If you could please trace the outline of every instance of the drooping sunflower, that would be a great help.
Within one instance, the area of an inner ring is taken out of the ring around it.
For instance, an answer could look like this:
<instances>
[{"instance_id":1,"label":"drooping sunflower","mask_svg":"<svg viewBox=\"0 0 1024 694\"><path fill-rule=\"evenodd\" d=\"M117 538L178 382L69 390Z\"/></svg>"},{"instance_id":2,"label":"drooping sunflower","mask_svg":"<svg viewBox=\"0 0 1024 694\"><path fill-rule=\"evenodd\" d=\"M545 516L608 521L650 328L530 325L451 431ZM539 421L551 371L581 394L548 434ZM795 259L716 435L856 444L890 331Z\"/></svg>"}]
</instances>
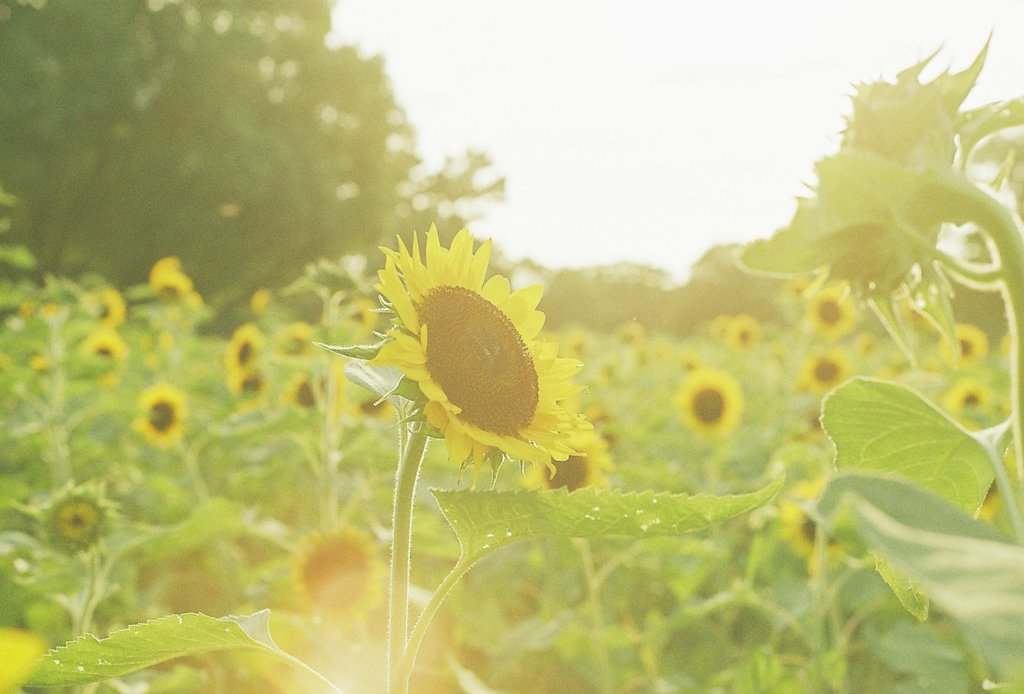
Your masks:
<instances>
[{"instance_id":1,"label":"drooping sunflower","mask_svg":"<svg viewBox=\"0 0 1024 694\"><path fill-rule=\"evenodd\" d=\"M607 486L609 482L606 473L612 469L612 461L606 439L593 430L576 433L569 442L580 451L580 455L573 455L565 460L554 463L554 472L545 467L535 466L529 470L524 478L524 485L531 489L546 489L550 490L564 488L571 492L584 487L600 487Z\"/></svg>"},{"instance_id":2,"label":"drooping sunflower","mask_svg":"<svg viewBox=\"0 0 1024 694\"><path fill-rule=\"evenodd\" d=\"M313 533L300 541L300 547L292 562L292 576L294 588L300 599L308 607L341 622L357 621L383 600L386 577L386 568L371 537L355 528L345 526L327 534Z\"/></svg>"},{"instance_id":3,"label":"drooping sunflower","mask_svg":"<svg viewBox=\"0 0 1024 694\"><path fill-rule=\"evenodd\" d=\"M816 334L827 339L834 340L846 335L854 329L856 322L855 302L847 285L840 283L836 283L825 286L810 297L806 308L805 319Z\"/></svg>"},{"instance_id":4,"label":"drooping sunflower","mask_svg":"<svg viewBox=\"0 0 1024 694\"><path fill-rule=\"evenodd\" d=\"M739 314L732 317L725 326L724 341L733 349L739 351L747 351L758 345L761 339L761 327L757 319L748 314Z\"/></svg>"},{"instance_id":5,"label":"drooping sunflower","mask_svg":"<svg viewBox=\"0 0 1024 694\"><path fill-rule=\"evenodd\" d=\"M561 403L582 389L570 380L581 365L575 360L557 357L558 344L536 340L546 317L536 309L543 290L537 285L512 292L508 280L499 275L484 281L492 245L488 240L474 252L472 235L464 228L455 237L449 250L441 246L436 228L431 226L427 236L424 261L416 235L410 251L399 238L399 251L384 249L386 260L377 288L397 316L386 343L371 364L398 366L409 379L417 383L422 394L427 421L445 436L450 462L461 466L471 457L478 470L486 459L497 460L503 455L544 464L578 454L567 442L573 432L590 427L586 421Z\"/></svg>"},{"instance_id":6,"label":"drooping sunflower","mask_svg":"<svg viewBox=\"0 0 1024 694\"><path fill-rule=\"evenodd\" d=\"M830 390L844 381L853 374L853 363L846 350L838 347L808 356L804 362L797 383L800 389L811 393L822 394Z\"/></svg>"},{"instance_id":7,"label":"drooping sunflower","mask_svg":"<svg viewBox=\"0 0 1024 694\"><path fill-rule=\"evenodd\" d=\"M959 323L955 325L955 335L960 347L959 361L943 340L940 347L944 357L949 364L963 368L969 367L984 359L989 353L989 339L985 332L973 324Z\"/></svg>"},{"instance_id":8,"label":"drooping sunflower","mask_svg":"<svg viewBox=\"0 0 1024 694\"><path fill-rule=\"evenodd\" d=\"M744 397L742 389L736 378L729 372L713 368L698 368L688 374L678 389L673 400L685 425L700 434L711 437L723 437L734 431L739 425L744 406Z\"/></svg>"},{"instance_id":9,"label":"drooping sunflower","mask_svg":"<svg viewBox=\"0 0 1024 694\"><path fill-rule=\"evenodd\" d=\"M237 328L233 333L225 348L225 367L229 372L240 371L251 369L265 341L263 334L254 323L245 323Z\"/></svg>"},{"instance_id":10,"label":"drooping sunflower","mask_svg":"<svg viewBox=\"0 0 1024 694\"><path fill-rule=\"evenodd\" d=\"M124 299L122 295L117 289L108 287L98 292L95 297L98 303L98 315L101 325L112 328L116 327L124 323L127 313L127 307Z\"/></svg>"},{"instance_id":11,"label":"drooping sunflower","mask_svg":"<svg viewBox=\"0 0 1024 694\"><path fill-rule=\"evenodd\" d=\"M143 414L134 420L134 429L150 442L158 447L167 447L180 440L187 414L185 393L176 387L165 382L161 382L144 391L140 397L139 403Z\"/></svg>"}]
</instances>

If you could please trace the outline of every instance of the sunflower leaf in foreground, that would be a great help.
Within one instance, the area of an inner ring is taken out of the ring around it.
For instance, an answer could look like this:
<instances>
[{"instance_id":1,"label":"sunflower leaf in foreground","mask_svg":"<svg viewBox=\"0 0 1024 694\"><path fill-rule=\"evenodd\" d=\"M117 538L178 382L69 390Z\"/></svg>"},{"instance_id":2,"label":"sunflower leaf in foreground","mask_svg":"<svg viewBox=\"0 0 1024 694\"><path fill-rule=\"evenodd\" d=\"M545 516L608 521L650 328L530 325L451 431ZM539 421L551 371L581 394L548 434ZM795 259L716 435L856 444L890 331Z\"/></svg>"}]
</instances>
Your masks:
<instances>
[{"instance_id":1,"label":"sunflower leaf in foreground","mask_svg":"<svg viewBox=\"0 0 1024 694\"><path fill-rule=\"evenodd\" d=\"M515 491L432 490L443 513L459 539L464 557L474 559L517 540L542 537L607 538L640 538L675 535L702 529L752 510L770 501L781 488L783 478L779 477L761 489L747 494L721 496L619 491L584 488L571 493L561 490L537 492Z\"/></svg>"},{"instance_id":2,"label":"sunflower leaf in foreground","mask_svg":"<svg viewBox=\"0 0 1024 694\"><path fill-rule=\"evenodd\" d=\"M836 447L836 467L841 470L862 470L896 474L938 494L968 511L974 511L983 500L993 480L993 471L984 448L975 437L913 390L894 383L859 377L849 381L832 392L823 403L823 425Z\"/></svg>"},{"instance_id":3,"label":"sunflower leaf in foreground","mask_svg":"<svg viewBox=\"0 0 1024 694\"><path fill-rule=\"evenodd\" d=\"M263 610L250 615L218 618L196 613L169 615L115 631L102 640L88 634L51 650L42 657L26 685L36 687L65 686L98 682L138 671L173 659L218 651L242 649L257 650L289 663L325 683L324 678L299 660L279 649L271 639L268 627L270 610Z\"/></svg>"}]
</instances>

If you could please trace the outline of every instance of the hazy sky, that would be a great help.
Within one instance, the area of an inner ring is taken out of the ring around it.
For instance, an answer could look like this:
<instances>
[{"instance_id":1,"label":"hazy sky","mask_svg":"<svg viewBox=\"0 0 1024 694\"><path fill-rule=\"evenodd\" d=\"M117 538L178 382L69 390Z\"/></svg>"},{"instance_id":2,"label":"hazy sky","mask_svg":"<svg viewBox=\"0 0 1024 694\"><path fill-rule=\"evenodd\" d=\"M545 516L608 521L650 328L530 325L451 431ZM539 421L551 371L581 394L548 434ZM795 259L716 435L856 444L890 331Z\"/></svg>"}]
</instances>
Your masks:
<instances>
[{"instance_id":1,"label":"hazy sky","mask_svg":"<svg viewBox=\"0 0 1024 694\"><path fill-rule=\"evenodd\" d=\"M359 45L366 55L383 54L397 96L417 130L421 156L435 164L470 147L488 152L507 179L507 199L470 228L478 238L491 237L512 257L528 256L550 266L578 266L630 260L664 267L680 278L711 244L764 237L788 221L806 184L813 183L812 162L836 148L853 83L888 77L941 47L935 67L963 69L993 32L989 62L967 104L972 105L1024 95L1024 0L903 1L829 0L771 3L628 0L431 0L339 0L334 19L338 40Z\"/></svg>"}]
</instances>

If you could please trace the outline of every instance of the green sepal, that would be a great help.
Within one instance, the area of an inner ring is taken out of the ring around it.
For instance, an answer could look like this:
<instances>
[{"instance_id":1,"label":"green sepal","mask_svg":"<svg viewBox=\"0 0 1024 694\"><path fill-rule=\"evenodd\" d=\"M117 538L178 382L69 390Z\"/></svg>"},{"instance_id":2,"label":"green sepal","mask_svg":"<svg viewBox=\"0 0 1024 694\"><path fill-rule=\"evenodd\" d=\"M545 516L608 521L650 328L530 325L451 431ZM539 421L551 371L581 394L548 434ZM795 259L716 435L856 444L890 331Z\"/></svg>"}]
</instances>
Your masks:
<instances>
[{"instance_id":1,"label":"green sepal","mask_svg":"<svg viewBox=\"0 0 1024 694\"><path fill-rule=\"evenodd\" d=\"M335 354L349 358L364 360L370 360L376 357L384 346L394 338L386 337L375 343L363 345L331 345L314 341L314 344L330 351Z\"/></svg>"}]
</instances>

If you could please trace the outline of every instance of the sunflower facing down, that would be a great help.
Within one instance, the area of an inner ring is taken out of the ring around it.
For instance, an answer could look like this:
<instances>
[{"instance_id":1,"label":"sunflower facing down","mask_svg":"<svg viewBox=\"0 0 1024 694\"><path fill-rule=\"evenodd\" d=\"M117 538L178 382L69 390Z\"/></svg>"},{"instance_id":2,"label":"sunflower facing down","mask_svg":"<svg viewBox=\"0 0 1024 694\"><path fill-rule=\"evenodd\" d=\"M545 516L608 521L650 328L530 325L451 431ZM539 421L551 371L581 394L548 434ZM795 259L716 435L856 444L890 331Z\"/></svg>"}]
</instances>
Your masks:
<instances>
[{"instance_id":1,"label":"sunflower facing down","mask_svg":"<svg viewBox=\"0 0 1024 694\"><path fill-rule=\"evenodd\" d=\"M488 240L474 252L472 235L465 228L455 236L450 249L442 248L434 225L426 236L425 261L421 256L418 238L414 236L411 252L399 238L399 250L382 249L387 257L377 288L398 317L387 342L370 364L396 366L420 386L427 421L445 436L450 462L463 466L471 457L478 470L485 460L499 460L501 455L548 465L578 454L567 441L573 432L589 428L587 421L560 403L582 390L570 380L581 365L576 360L557 358L558 345L535 340L544 323L545 315L535 309L543 291L538 285L512 292L508 280L499 275L484 281L492 245Z\"/></svg>"},{"instance_id":2,"label":"sunflower facing down","mask_svg":"<svg viewBox=\"0 0 1024 694\"><path fill-rule=\"evenodd\" d=\"M688 374L680 386L673 400L685 425L700 434L711 437L720 437L729 434L738 427L744 406L744 400L742 388L736 378L726 371L712 368L697 368Z\"/></svg>"}]
</instances>

